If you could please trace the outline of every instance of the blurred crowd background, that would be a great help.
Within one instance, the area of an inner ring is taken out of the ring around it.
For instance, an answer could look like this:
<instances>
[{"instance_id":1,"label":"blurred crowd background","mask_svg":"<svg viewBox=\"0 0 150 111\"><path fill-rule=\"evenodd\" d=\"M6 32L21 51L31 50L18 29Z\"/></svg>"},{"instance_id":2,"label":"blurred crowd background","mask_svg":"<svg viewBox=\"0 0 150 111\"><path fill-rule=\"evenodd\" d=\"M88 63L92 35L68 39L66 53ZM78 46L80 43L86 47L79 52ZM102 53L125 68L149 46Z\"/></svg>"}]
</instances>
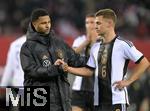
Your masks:
<instances>
[{"instance_id":1,"label":"blurred crowd background","mask_svg":"<svg viewBox=\"0 0 150 111\"><path fill-rule=\"evenodd\" d=\"M110 8L114 10L117 14L118 18L116 30L119 34L123 35L124 37L133 41L139 50L144 53L144 54L150 61L150 51L148 51L150 47L150 0L0 0L0 76L2 76L3 70L5 66L7 55L8 48L10 43L22 34L20 27L20 21L25 18L30 16L33 9L41 7L46 9L49 11L52 21L52 27L60 37L63 37L69 45L72 45L73 40L78 36L85 33L84 24L84 19L86 14L95 12L100 9L105 8ZM147 71L145 75L138 81L133 84L129 89L130 100L132 108L129 110L134 111L135 107L140 107L142 103L143 106L140 111L150 111L150 72ZM132 65L131 63L129 71L132 71Z\"/></svg>"},{"instance_id":2,"label":"blurred crowd background","mask_svg":"<svg viewBox=\"0 0 150 111\"><path fill-rule=\"evenodd\" d=\"M49 12L51 16L54 28L60 33L68 33L69 36L75 37L82 32L83 32L84 26L84 18L86 13L92 12L96 12L98 9L103 8L110 8L114 9L117 13L118 17L118 21L117 28L120 33L127 34L129 38L130 37L147 38L150 32L150 1L148 0L43 0L0 0L0 34L5 35L17 33L21 32L20 31L19 24L22 19L30 16L32 10L38 7L42 7L43 8L48 9Z\"/></svg>"}]
</instances>

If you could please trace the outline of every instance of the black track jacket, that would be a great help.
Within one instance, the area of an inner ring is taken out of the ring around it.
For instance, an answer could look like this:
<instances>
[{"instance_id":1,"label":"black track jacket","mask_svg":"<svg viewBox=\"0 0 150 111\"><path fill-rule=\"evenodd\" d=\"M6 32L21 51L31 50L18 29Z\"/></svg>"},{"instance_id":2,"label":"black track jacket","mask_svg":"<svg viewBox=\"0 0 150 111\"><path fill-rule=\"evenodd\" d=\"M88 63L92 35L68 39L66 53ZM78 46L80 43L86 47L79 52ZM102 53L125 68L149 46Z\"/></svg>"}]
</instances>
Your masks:
<instances>
[{"instance_id":1,"label":"black track jacket","mask_svg":"<svg viewBox=\"0 0 150 111\"><path fill-rule=\"evenodd\" d=\"M67 80L67 73L63 72L60 67L54 65L54 62L58 59L64 59L64 61L68 63L68 65L76 67L84 66L86 63L86 59L81 57L77 54L65 43L61 40L57 38L55 34L51 32L47 35L44 35L39 33L35 31L32 25L29 25L29 27L27 33L27 40L23 45L21 49L20 57L21 59L21 64L25 75L24 76L24 86L49 86L50 88L50 111L56 111L57 106L60 102L60 105L63 109L63 111L71 111L71 106L70 101L71 103L70 95L70 91L69 84Z\"/></svg>"}]
</instances>

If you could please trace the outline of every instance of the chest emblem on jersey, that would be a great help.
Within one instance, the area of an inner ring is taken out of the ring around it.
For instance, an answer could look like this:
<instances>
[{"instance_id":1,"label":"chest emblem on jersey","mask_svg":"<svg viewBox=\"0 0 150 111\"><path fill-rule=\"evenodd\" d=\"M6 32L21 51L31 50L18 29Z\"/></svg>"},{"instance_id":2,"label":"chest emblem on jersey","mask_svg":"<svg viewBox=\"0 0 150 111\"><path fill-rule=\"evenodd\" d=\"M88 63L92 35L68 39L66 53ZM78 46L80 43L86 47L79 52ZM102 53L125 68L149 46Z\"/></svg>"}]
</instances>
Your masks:
<instances>
[{"instance_id":1,"label":"chest emblem on jersey","mask_svg":"<svg viewBox=\"0 0 150 111\"><path fill-rule=\"evenodd\" d=\"M43 59L47 59L49 58L45 55L43 55L42 59L45 60Z\"/></svg>"},{"instance_id":2,"label":"chest emblem on jersey","mask_svg":"<svg viewBox=\"0 0 150 111\"><path fill-rule=\"evenodd\" d=\"M120 111L120 109L116 109L115 111Z\"/></svg>"},{"instance_id":3,"label":"chest emblem on jersey","mask_svg":"<svg viewBox=\"0 0 150 111\"><path fill-rule=\"evenodd\" d=\"M48 60L44 60L43 62L43 66L46 67L47 67L51 65L51 62Z\"/></svg>"},{"instance_id":4,"label":"chest emblem on jersey","mask_svg":"<svg viewBox=\"0 0 150 111\"><path fill-rule=\"evenodd\" d=\"M45 55L44 54L42 58L43 62L42 65L45 67L47 67L51 65L51 63L47 56Z\"/></svg>"},{"instance_id":5,"label":"chest emblem on jersey","mask_svg":"<svg viewBox=\"0 0 150 111\"><path fill-rule=\"evenodd\" d=\"M60 59L64 59L64 54L62 50L61 49L57 49L56 52L57 57Z\"/></svg>"}]
</instances>

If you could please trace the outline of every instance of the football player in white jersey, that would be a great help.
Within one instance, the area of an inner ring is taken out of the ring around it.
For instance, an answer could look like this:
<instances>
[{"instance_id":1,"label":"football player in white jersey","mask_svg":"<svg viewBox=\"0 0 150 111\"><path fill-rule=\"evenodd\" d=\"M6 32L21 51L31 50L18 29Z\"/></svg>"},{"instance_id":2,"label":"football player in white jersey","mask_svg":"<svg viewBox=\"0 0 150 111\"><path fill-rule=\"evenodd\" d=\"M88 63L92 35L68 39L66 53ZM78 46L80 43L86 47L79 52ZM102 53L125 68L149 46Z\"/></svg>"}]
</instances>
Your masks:
<instances>
[{"instance_id":1,"label":"football player in white jersey","mask_svg":"<svg viewBox=\"0 0 150 111\"><path fill-rule=\"evenodd\" d=\"M20 50L22 45L26 40L26 33L29 22L29 18L24 19L21 23L21 27L23 32L23 35L11 43L10 46L7 56L7 60L5 68L3 74L0 86L4 87L11 86L13 87L18 86L23 86L24 76L24 75L20 62Z\"/></svg>"},{"instance_id":2,"label":"football player in white jersey","mask_svg":"<svg viewBox=\"0 0 150 111\"><path fill-rule=\"evenodd\" d=\"M93 75L94 70L97 75L98 80L97 84L99 89L98 93L99 95L97 103L97 107L95 107L95 111L127 111L127 105L129 104L128 99L127 91L126 87L128 86L136 80L140 78L140 77L149 66L149 62L140 51L138 51L132 43L132 42L123 39L115 33L115 27L117 19L115 12L111 9L100 9L95 15L96 29L98 34L104 37L104 41L103 43L99 42L95 43L91 49L90 56L90 57L87 63L87 66L83 68L76 68L68 66L65 62L61 60L57 60L56 65L58 65L62 64L64 71L67 71L74 74L84 76L89 76ZM131 60L137 64L130 77L126 79L126 73L129 60Z\"/></svg>"}]
</instances>

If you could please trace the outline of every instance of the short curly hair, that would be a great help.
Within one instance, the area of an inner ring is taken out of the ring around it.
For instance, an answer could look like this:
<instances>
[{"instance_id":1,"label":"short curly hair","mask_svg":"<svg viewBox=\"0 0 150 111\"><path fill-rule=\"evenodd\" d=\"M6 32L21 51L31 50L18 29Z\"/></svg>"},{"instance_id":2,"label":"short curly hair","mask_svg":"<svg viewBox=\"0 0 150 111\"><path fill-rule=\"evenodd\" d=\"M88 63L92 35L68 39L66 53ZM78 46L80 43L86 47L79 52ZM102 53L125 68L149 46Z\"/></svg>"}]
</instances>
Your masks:
<instances>
[{"instance_id":1,"label":"short curly hair","mask_svg":"<svg viewBox=\"0 0 150 111\"><path fill-rule=\"evenodd\" d=\"M49 14L47 10L40 8L36 8L38 9L33 10L31 16L31 22L32 22L36 21L39 17L48 15L49 17Z\"/></svg>"}]
</instances>

